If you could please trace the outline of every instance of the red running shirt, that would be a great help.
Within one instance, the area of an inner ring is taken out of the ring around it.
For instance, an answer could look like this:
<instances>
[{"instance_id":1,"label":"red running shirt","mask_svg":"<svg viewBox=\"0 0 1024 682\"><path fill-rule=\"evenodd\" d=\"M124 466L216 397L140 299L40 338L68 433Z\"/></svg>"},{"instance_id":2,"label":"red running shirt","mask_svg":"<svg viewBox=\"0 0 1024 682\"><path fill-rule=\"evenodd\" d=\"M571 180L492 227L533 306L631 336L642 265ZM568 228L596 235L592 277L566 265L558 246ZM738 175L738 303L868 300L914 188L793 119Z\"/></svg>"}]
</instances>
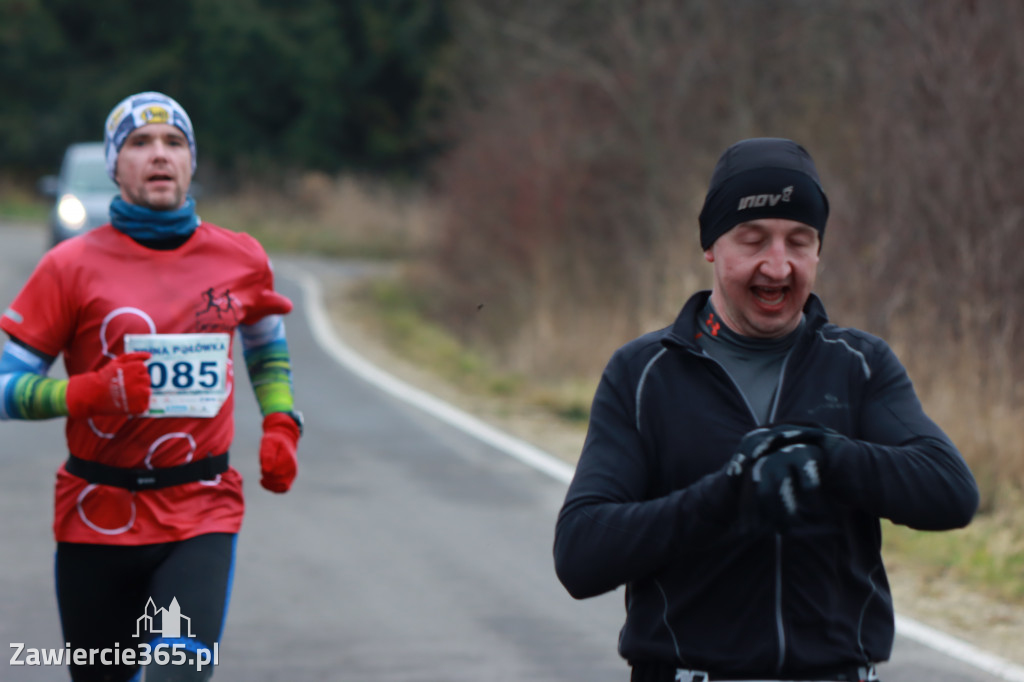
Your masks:
<instances>
[{"instance_id":1,"label":"red running shirt","mask_svg":"<svg viewBox=\"0 0 1024 682\"><path fill-rule=\"evenodd\" d=\"M53 357L63 352L68 376L93 371L124 351L124 334L232 333L239 324L257 322L245 316L260 293L273 287L273 274L264 248L252 237L203 222L184 246L166 251L148 249L109 225L64 242L46 253L10 308L20 320L4 315L0 326L13 337ZM68 473L62 466L57 473L54 530L57 541L114 545L134 545L175 541L210 532L238 532L244 512L241 475L232 467L212 481L138 492L92 484ZM81 458L123 468L168 467L228 451L234 432L234 373L228 361L229 395L217 415L210 418L149 418L106 416L66 420L68 451Z\"/></svg>"}]
</instances>

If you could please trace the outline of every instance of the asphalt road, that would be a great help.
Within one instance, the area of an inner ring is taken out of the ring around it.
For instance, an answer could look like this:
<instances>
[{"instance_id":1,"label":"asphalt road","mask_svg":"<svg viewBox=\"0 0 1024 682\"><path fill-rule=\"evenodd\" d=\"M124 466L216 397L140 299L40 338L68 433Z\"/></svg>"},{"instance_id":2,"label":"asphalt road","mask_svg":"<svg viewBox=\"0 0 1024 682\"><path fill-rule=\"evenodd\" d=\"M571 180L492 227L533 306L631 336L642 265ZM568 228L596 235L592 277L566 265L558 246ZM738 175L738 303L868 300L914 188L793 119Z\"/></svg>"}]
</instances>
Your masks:
<instances>
[{"instance_id":1,"label":"asphalt road","mask_svg":"<svg viewBox=\"0 0 1024 682\"><path fill-rule=\"evenodd\" d=\"M385 682L628 681L628 668L614 651L623 616L622 591L578 603L569 597L554 576L551 552L554 519L565 492L565 484L385 393L337 364L315 341L305 317L301 289L283 275L281 287L299 303L288 324L298 397L308 425L300 450L301 472L291 493L279 497L258 486L258 411L245 379L238 382L237 433L231 460L247 480L248 510L239 542L235 585L215 679L223 682L304 681ZM0 643L22 642L33 648L63 648L53 589L52 476L65 455L61 421L37 423L4 422L0 430ZM1000 679L901 636L882 678L889 682L966 682ZM7 306L45 248L43 231L0 224L0 297ZM63 668L11 666L9 650L0 664L0 682L67 680Z\"/></svg>"}]
</instances>

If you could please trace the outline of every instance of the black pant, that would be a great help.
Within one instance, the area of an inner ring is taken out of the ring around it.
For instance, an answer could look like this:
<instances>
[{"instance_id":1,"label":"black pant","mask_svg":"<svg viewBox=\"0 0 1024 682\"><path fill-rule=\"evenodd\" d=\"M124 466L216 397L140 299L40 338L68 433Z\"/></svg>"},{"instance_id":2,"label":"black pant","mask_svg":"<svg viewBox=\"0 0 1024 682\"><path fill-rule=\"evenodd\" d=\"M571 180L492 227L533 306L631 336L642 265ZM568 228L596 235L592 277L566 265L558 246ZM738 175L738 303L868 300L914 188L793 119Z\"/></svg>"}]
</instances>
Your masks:
<instances>
[{"instance_id":1,"label":"black pant","mask_svg":"<svg viewBox=\"0 0 1024 682\"><path fill-rule=\"evenodd\" d=\"M72 650L109 649L105 664L100 662L98 653L90 663L69 665L73 682L128 682L139 670L138 660L148 648L151 658L158 645L166 644L161 651L176 661L193 660L188 665L148 665L145 674L146 681L205 681L214 673L212 664L196 669L197 648L213 651L221 636L232 584L236 535L217 532L177 542L135 546L58 543L56 555L56 579L57 597L64 637ZM135 661L125 663L124 649L135 649ZM173 622L178 621L180 633L170 632ZM121 653L120 665L114 662L115 653Z\"/></svg>"}]
</instances>

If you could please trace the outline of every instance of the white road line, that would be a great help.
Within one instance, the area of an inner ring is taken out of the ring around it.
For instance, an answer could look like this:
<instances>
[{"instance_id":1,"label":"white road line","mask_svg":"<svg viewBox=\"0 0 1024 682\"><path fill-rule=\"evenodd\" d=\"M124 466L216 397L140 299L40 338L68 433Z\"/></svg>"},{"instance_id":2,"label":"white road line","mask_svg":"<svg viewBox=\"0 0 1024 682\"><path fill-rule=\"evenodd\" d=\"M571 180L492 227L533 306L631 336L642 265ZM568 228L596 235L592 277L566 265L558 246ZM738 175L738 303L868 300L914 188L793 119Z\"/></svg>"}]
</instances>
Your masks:
<instances>
[{"instance_id":1,"label":"white road line","mask_svg":"<svg viewBox=\"0 0 1024 682\"><path fill-rule=\"evenodd\" d=\"M524 441L504 433L479 419L387 373L360 356L337 338L323 303L322 290L318 280L308 273L281 267L283 274L299 283L303 289L307 304L306 308L308 320L314 337L324 350L341 364L360 377L395 397L424 411L534 468L566 484L571 480L575 468Z\"/></svg>"},{"instance_id":2,"label":"white road line","mask_svg":"<svg viewBox=\"0 0 1024 682\"><path fill-rule=\"evenodd\" d=\"M897 615L896 620L896 630L902 635L951 657L964 662L1009 682L1024 682L1024 668L980 649L968 643L911 619Z\"/></svg>"},{"instance_id":3,"label":"white road line","mask_svg":"<svg viewBox=\"0 0 1024 682\"><path fill-rule=\"evenodd\" d=\"M281 274L299 284L305 297L307 318L314 337L320 346L339 363L363 379L393 396L430 414L562 483L569 484L574 470L571 465L528 443L505 433L469 414L385 372L359 355L337 337L325 307L321 284L314 276L295 267L281 266ZM1024 668L909 618L896 615L896 630L901 635L1009 682L1024 682Z\"/></svg>"}]
</instances>

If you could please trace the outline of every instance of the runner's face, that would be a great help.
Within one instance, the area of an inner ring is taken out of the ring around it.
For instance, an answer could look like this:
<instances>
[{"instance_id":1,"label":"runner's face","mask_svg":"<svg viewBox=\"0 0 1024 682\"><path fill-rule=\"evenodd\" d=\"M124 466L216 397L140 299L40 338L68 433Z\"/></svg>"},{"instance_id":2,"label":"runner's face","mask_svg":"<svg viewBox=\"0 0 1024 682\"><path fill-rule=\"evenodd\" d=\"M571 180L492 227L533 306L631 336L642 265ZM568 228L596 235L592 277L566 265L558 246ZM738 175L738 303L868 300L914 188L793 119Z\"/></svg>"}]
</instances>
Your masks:
<instances>
[{"instance_id":1,"label":"runner's face","mask_svg":"<svg viewBox=\"0 0 1024 682\"><path fill-rule=\"evenodd\" d=\"M163 123L154 123L137 128L129 134L118 155L116 177L123 199L132 204L156 210L174 210L184 205L191 180L191 154L186 137L176 126Z\"/></svg>"},{"instance_id":2,"label":"runner's face","mask_svg":"<svg viewBox=\"0 0 1024 682\"><path fill-rule=\"evenodd\" d=\"M744 336L762 338L781 337L799 326L803 309L815 282L820 241L816 230L806 224L784 219L761 219L740 224L722 235L705 254L705 258L714 265L714 283L711 300L721 318L731 330Z\"/></svg>"}]
</instances>

